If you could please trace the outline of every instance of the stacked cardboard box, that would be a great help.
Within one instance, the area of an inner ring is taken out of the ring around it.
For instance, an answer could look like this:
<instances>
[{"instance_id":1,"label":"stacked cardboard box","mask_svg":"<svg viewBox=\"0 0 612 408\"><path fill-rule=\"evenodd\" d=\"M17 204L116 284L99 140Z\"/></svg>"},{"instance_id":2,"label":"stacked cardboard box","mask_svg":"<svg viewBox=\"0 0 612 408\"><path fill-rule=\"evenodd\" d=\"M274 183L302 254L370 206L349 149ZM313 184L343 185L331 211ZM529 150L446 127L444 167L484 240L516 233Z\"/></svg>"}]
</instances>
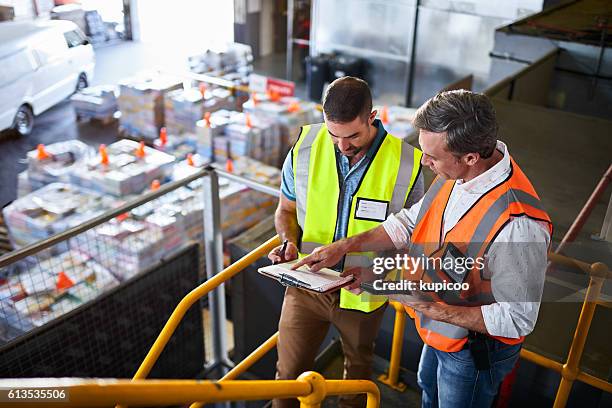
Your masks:
<instances>
[{"instance_id":1,"label":"stacked cardboard box","mask_svg":"<svg viewBox=\"0 0 612 408\"><path fill-rule=\"evenodd\" d=\"M117 98L118 91L116 87L110 86L98 86L94 87L88 87L73 95L70 99L75 111L77 118L87 119L96 118L94 119L106 120L112 117L118 109Z\"/></svg>"},{"instance_id":2,"label":"stacked cardboard box","mask_svg":"<svg viewBox=\"0 0 612 408\"><path fill-rule=\"evenodd\" d=\"M189 133L184 133L180 136L168 135L164 142L161 138L154 141L154 145L155 149L174 156L177 160L181 160L185 159L187 155L197 153L197 140L195 134Z\"/></svg>"},{"instance_id":3,"label":"stacked cardboard box","mask_svg":"<svg viewBox=\"0 0 612 408\"><path fill-rule=\"evenodd\" d=\"M121 280L128 279L158 261L171 249L179 245L180 238L174 230L175 237L166 236L161 226L129 217L125 219L115 219L86 232L75 239L71 240L71 244L76 249L87 254L114 273ZM166 223L176 222L176 220L165 220ZM171 238L171 242L166 242L166 238Z\"/></svg>"},{"instance_id":4,"label":"stacked cardboard box","mask_svg":"<svg viewBox=\"0 0 612 408\"><path fill-rule=\"evenodd\" d=\"M111 208L114 204L115 200L91 191L72 185L61 183L52 183L23 197L18 199L3 209L3 216L8 229L11 240L16 247L25 246L75 226Z\"/></svg>"},{"instance_id":5,"label":"stacked cardboard box","mask_svg":"<svg viewBox=\"0 0 612 408\"><path fill-rule=\"evenodd\" d=\"M281 137L279 127L273 120L248 114L223 110L212 114L210 120L210 127L206 121L198 121L197 126L198 151L203 157L213 158L218 162L224 162L229 158L248 157L270 165L277 165L281 149Z\"/></svg>"},{"instance_id":6,"label":"stacked cardboard box","mask_svg":"<svg viewBox=\"0 0 612 408\"><path fill-rule=\"evenodd\" d=\"M222 88L213 88L207 87L206 89L202 88L204 95L197 89L177 90L169 93L165 99L165 120L168 133L172 135L180 135L184 133L195 133L197 121L201 120L206 112L213 112L222 109L231 109L234 105L233 99L230 91Z\"/></svg>"},{"instance_id":7,"label":"stacked cardboard box","mask_svg":"<svg viewBox=\"0 0 612 408\"><path fill-rule=\"evenodd\" d=\"M118 105L121 112L120 123L124 131L133 136L142 138L152 140L158 137L160 128L165 125L164 114L164 98L168 92L182 88L182 83L175 78L154 74L151 75L141 74L137 76L126 80L120 83L120 94L118 98Z\"/></svg>"},{"instance_id":8,"label":"stacked cardboard box","mask_svg":"<svg viewBox=\"0 0 612 408\"><path fill-rule=\"evenodd\" d=\"M60 316L89 301L111 288L119 284L119 280L107 270L88 256L78 251L70 250L45 260L37 260L27 259L12 269L11 273L4 273L0 282L0 340L7 341Z\"/></svg>"},{"instance_id":9,"label":"stacked cardboard box","mask_svg":"<svg viewBox=\"0 0 612 408\"><path fill-rule=\"evenodd\" d=\"M201 54L195 55L188 58L188 63L191 71L198 73L216 74L236 72L247 76L252 70L252 66L253 56L251 46L238 43L230 43L220 49L214 50L210 49Z\"/></svg>"},{"instance_id":10,"label":"stacked cardboard box","mask_svg":"<svg viewBox=\"0 0 612 408\"><path fill-rule=\"evenodd\" d=\"M70 141L59 142L44 146L42 145L35 149L27 153L26 157L28 166L26 175L27 175L30 190L35 190L54 182L59 182L68 183L73 170L85 161L93 156L94 150L78 140L68 140Z\"/></svg>"},{"instance_id":11,"label":"stacked cardboard box","mask_svg":"<svg viewBox=\"0 0 612 408\"><path fill-rule=\"evenodd\" d=\"M175 158L168 154L146 146L143 147L144 156L139 158L140 144L134 141L123 139L107 146L108 164L104 164L98 154L83 163L81 167L70 173L70 179L72 183L86 188L120 197L126 195L139 193L150 186L151 182L156 179L162 181L171 174L172 168Z\"/></svg>"},{"instance_id":12,"label":"stacked cardboard box","mask_svg":"<svg viewBox=\"0 0 612 408\"><path fill-rule=\"evenodd\" d=\"M322 122L322 116L315 103L304 101L294 97L283 97L273 100L268 96L264 94L256 94L243 104L243 111L248 112L258 118L264 118L278 125L281 136L281 142L278 161L272 164L280 166L287 152L297 139L299 135L300 127L309 124Z\"/></svg>"}]
</instances>

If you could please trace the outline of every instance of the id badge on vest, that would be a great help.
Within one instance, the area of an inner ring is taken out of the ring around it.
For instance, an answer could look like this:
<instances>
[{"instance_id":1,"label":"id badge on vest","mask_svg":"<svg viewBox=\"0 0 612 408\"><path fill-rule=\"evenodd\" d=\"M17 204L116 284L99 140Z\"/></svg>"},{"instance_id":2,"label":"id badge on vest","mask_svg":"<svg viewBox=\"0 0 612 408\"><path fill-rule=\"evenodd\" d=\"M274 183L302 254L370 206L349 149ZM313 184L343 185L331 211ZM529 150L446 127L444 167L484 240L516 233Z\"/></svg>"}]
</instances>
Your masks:
<instances>
[{"instance_id":1,"label":"id badge on vest","mask_svg":"<svg viewBox=\"0 0 612 408\"><path fill-rule=\"evenodd\" d=\"M389 201L385 201L358 197L357 200L355 214L355 219L370 221L382 222L386 220L388 210L389 206Z\"/></svg>"}]
</instances>

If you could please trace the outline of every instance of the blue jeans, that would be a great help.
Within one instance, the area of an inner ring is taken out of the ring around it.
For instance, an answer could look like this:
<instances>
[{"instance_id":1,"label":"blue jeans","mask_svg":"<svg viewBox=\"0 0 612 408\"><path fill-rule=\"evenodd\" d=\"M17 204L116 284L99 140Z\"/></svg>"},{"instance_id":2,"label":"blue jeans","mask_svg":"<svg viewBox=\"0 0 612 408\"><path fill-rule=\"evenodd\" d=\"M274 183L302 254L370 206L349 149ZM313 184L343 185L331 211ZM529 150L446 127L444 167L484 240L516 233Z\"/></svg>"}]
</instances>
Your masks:
<instances>
[{"instance_id":1,"label":"blue jeans","mask_svg":"<svg viewBox=\"0 0 612 408\"><path fill-rule=\"evenodd\" d=\"M457 352L443 352L426 345L423 347L417 375L419 385L422 390L422 408L429 408L490 408L498 392L499 387L505 376L511 371L519 357L521 344L511 346L493 340L489 342L491 369L480 371L476 370L474 362L469 350L465 349Z\"/></svg>"}]
</instances>

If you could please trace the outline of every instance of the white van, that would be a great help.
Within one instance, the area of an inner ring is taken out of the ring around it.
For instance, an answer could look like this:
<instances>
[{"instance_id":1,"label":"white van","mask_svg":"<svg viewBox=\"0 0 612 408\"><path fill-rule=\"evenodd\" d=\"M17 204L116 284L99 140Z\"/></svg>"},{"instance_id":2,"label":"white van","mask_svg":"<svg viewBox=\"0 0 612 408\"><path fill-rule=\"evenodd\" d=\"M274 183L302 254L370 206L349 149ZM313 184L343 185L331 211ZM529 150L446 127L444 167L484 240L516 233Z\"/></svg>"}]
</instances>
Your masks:
<instances>
[{"instance_id":1,"label":"white van","mask_svg":"<svg viewBox=\"0 0 612 408\"><path fill-rule=\"evenodd\" d=\"M95 61L93 49L77 25L69 21L51 20L52 21L6 22L0 23L0 130L12 129L22 135L31 134L35 116L43 112L69 96L77 90L87 87L93 76Z\"/></svg>"}]
</instances>

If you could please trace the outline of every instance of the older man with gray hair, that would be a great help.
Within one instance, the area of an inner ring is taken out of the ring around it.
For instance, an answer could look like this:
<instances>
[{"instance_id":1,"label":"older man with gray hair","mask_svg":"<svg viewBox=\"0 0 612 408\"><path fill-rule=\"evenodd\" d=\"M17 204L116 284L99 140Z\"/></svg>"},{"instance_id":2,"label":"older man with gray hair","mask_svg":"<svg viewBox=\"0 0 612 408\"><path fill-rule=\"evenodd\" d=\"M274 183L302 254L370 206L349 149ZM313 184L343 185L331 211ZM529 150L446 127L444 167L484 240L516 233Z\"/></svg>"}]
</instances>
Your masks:
<instances>
[{"instance_id":1,"label":"older man with gray hair","mask_svg":"<svg viewBox=\"0 0 612 408\"><path fill-rule=\"evenodd\" d=\"M438 175L424 197L410 208L391 215L377 228L318 249L298 263L310 265L313 270L334 264L346 252L367 251L371 248L406 249L411 257L439 261L420 265L408 273L405 269L403 278L411 281L452 287L445 290L415 293L419 300L405 302L408 313L414 317L417 330L424 343L418 373L418 382L422 390L422 407L490 407L504 378L515 364L524 338L535 327L543 288L552 223L530 181L510 155L507 146L496 138L498 127L493 106L486 95L466 91L448 91L434 96L417 111L414 122L419 131L419 141L423 152L422 163Z\"/></svg>"}]
</instances>

